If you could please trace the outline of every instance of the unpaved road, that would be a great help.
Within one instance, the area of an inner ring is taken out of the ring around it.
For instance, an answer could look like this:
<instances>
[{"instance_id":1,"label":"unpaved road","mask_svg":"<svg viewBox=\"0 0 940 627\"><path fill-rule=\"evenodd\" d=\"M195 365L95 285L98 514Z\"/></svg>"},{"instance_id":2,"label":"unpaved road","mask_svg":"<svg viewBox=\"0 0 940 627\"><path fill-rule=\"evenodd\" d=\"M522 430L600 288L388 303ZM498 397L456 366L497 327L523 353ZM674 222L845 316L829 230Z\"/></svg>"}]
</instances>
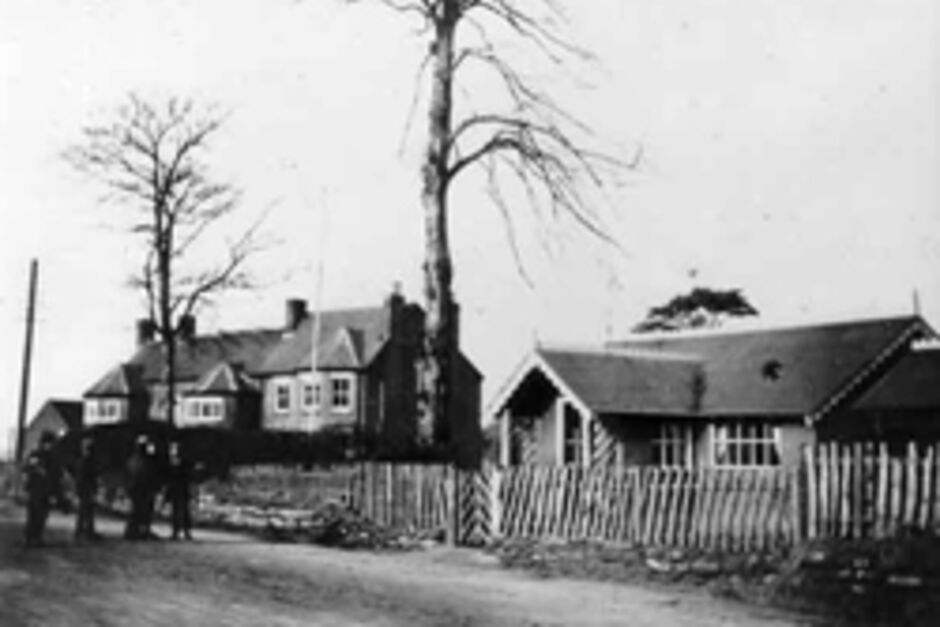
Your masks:
<instances>
[{"instance_id":1,"label":"unpaved road","mask_svg":"<svg viewBox=\"0 0 940 627\"><path fill-rule=\"evenodd\" d=\"M620 584L537 579L526 573L504 570L489 556L476 551L440 548L404 553L349 552L303 545L270 544L235 534L199 531L195 543L152 542L130 543L118 539L120 528L117 522L104 522L105 540L93 545L75 545L69 535L72 519L53 515L47 547L25 550L21 540L22 511L0 503L0 626L9 627L24 625L111 626L139 625L322 626L526 625L733 626L808 625L792 617L695 594L648 589Z\"/></svg>"}]
</instances>

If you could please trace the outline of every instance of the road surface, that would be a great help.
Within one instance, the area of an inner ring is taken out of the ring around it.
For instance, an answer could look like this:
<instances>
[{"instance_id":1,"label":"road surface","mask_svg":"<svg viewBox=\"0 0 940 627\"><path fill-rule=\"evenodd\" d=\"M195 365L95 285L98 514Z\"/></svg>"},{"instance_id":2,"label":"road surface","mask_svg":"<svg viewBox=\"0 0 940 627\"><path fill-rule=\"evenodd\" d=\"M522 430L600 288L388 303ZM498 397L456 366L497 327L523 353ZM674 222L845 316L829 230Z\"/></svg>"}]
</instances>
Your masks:
<instances>
[{"instance_id":1,"label":"road surface","mask_svg":"<svg viewBox=\"0 0 940 627\"><path fill-rule=\"evenodd\" d=\"M103 522L104 541L90 545L74 544L70 537L71 518L53 515L46 547L26 550L21 541L22 510L0 503L0 626L150 625L305 626L534 626L563 625L696 626L778 626L808 624L793 617L693 593L651 589L621 584L537 578L529 573L502 569L493 557L474 550L439 548L408 552L350 552L304 545L270 544L242 535L198 530L195 543L162 541L129 543L121 540L118 521Z\"/></svg>"}]
</instances>

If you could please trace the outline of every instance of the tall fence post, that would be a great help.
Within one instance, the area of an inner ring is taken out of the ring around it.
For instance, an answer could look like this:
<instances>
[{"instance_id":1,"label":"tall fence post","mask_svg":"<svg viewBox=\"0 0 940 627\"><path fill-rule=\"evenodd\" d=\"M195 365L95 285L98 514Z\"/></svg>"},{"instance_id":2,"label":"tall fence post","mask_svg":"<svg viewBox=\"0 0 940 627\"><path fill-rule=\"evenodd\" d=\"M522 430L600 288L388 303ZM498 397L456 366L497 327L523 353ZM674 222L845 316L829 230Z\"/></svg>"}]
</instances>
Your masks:
<instances>
[{"instance_id":1,"label":"tall fence post","mask_svg":"<svg viewBox=\"0 0 940 627\"><path fill-rule=\"evenodd\" d=\"M503 473L500 467L494 466L488 466L489 472L488 493L490 505L489 509L490 515L489 528L491 540L501 538L502 534L503 505L502 498L502 487Z\"/></svg>"}]
</instances>

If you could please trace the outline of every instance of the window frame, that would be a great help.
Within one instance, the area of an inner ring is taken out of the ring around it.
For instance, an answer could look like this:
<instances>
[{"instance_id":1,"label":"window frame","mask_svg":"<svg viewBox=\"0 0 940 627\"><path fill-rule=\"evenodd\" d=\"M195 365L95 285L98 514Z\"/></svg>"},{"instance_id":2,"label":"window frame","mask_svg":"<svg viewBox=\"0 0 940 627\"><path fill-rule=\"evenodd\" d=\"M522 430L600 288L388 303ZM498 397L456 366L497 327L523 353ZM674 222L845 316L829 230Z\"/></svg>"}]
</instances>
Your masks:
<instances>
[{"instance_id":1,"label":"window frame","mask_svg":"<svg viewBox=\"0 0 940 627\"><path fill-rule=\"evenodd\" d=\"M280 415L288 414L292 411L294 393L293 388L292 381L285 379L277 379L272 382L273 389L272 394L272 407L274 413ZM281 392L286 390L286 403L282 404Z\"/></svg>"},{"instance_id":2,"label":"window frame","mask_svg":"<svg viewBox=\"0 0 940 627\"><path fill-rule=\"evenodd\" d=\"M330 408L333 412L345 414L353 412L355 405L356 381L356 375L353 373L335 373L330 375ZM346 402L341 405L337 403L337 399L340 395L337 392L337 384L346 383L347 387L345 394Z\"/></svg>"},{"instance_id":3,"label":"window frame","mask_svg":"<svg viewBox=\"0 0 940 627\"><path fill-rule=\"evenodd\" d=\"M319 378L308 378L301 379L301 408L306 411L315 411L321 408L322 400L322 385Z\"/></svg>"},{"instance_id":4,"label":"window frame","mask_svg":"<svg viewBox=\"0 0 940 627\"><path fill-rule=\"evenodd\" d=\"M185 400L185 421L190 424L207 424L223 420L225 417L225 408L224 399L215 397L190 397Z\"/></svg>"},{"instance_id":5,"label":"window frame","mask_svg":"<svg viewBox=\"0 0 940 627\"><path fill-rule=\"evenodd\" d=\"M652 440L652 465L664 468L693 468L695 461L695 434L693 425L679 422L660 422L657 428L657 433Z\"/></svg>"},{"instance_id":6,"label":"window frame","mask_svg":"<svg viewBox=\"0 0 940 627\"><path fill-rule=\"evenodd\" d=\"M711 425L711 441L709 447L712 466L720 468L771 468L783 466L781 451L781 431L779 426L765 420L745 419L725 421ZM719 447L723 447L725 451L719 452Z\"/></svg>"}]
</instances>

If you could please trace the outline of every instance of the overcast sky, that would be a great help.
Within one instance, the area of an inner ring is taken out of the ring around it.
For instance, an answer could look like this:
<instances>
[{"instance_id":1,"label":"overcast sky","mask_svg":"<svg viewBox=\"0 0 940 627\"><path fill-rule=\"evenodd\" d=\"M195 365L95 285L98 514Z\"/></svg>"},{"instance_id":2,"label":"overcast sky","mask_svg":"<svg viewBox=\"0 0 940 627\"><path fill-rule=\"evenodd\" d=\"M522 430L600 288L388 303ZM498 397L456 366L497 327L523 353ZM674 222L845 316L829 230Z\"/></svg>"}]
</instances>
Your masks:
<instances>
[{"instance_id":1,"label":"overcast sky","mask_svg":"<svg viewBox=\"0 0 940 627\"><path fill-rule=\"evenodd\" d=\"M506 54L515 63L593 129L598 146L627 158L642 144L641 167L607 189L598 206L625 255L590 239L565 220L540 228L520 202L516 216L528 285L512 262L499 213L488 203L480 177L469 177L456 186L452 219L457 296L463 307L462 346L486 376L485 397L489 397L536 339L586 343L624 332L650 307L695 284L742 288L767 321L813 320L910 313L916 288L927 320L940 328L940 18L935 0L593 0L570 3L570 38L593 50L598 60L561 73L515 47ZM30 414L48 397L76 398L107 369L130 355L134 320L143 313L139 296L125 287L127 275L139 265L140 243L121 230L128 212L100 203L101 190L68 168L59 153L78 140L82 125L103 120L132 91L150 99L176 95L219 106L229 116L212 149L213 171L244 190L243 219L268 211L267 232L276 243L251 266L262 286L252 293L230 295L199 317L199 330L280 325L285 297L315 297L315 267L323 258L325 307L378 305L397 280L410 299L421 299L422 228L417 169L425 124L421 109L406 133L417 67L426 46L406 19L366 2L267 0L3 0L0 10L0 448L16 419L29 259L40 260L40 281ZM488 83L469 84L462 96L491 103Z\"/></svg>"}]
</instances>

